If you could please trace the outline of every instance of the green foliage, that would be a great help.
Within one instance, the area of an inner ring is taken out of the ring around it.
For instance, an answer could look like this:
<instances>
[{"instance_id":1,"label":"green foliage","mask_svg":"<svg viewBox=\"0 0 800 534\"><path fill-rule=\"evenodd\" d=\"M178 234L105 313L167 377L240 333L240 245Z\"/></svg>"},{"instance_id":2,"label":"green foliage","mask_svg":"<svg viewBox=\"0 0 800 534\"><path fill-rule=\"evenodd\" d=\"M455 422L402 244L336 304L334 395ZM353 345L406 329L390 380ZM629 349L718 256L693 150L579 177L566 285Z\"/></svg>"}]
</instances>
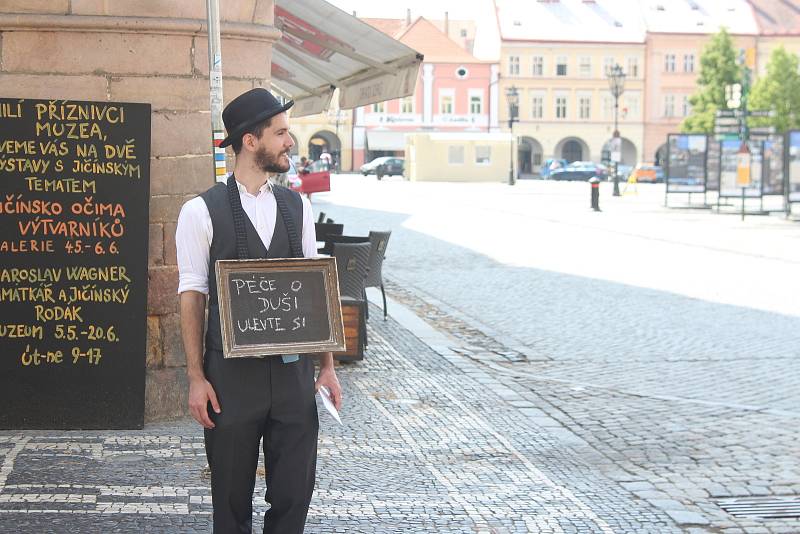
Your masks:
<instances>
[{"instance_id":1,"label":"green foliage","mask_svg":"<svg viewBox=\"0 0 800 534\"><path fill-rule=\"evenodd\" d=\"M690 98L692 112L683 122L680 129L684 132L713 133L714 127L714 118L717 110L726 108L725 85L742 82L742 72L736 60L736 54L732 39L726 29L722 28L710 41L706 46L700 58L700 71L697 90Z\"/></svg>"},{"instance_id":2,"label":"green foliage","mask_svg":"<svg viewBox=\"0 0 800 534\"><path fill-rule=\"evenodd\" d=\"M775 116L767 118L752 118L749 122L749 126L774 126L778 132L784 132L790 129L800 129L800 74L798 74L798 57L780 46L772 51L766 70L766 74L756 82L750 95L748 105L749 109L770 110L775 111Z\"/></svg>"}]
</instances>

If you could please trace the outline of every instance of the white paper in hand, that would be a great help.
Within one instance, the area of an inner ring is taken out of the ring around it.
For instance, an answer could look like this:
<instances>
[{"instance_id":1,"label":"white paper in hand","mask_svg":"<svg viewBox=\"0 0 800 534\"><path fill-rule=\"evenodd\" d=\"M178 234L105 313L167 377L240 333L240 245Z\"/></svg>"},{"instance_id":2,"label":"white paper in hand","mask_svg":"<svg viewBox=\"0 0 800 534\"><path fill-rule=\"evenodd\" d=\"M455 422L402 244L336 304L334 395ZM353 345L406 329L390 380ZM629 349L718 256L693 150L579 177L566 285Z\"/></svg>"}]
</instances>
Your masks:
<instances>
[{"instance_id":1,"label":"white paper in hand","mask_svg":"<svg viewBox=\"0 0 800 534\"><path fill-rule=\"evenodd\" d=\"M326 386L321 386L318 391L319 394L324 406L327 410L336 420L341 425L343 425L338 412L335 407L333 402L330 397L330 392Z\"/></svg>"}]
</instances>

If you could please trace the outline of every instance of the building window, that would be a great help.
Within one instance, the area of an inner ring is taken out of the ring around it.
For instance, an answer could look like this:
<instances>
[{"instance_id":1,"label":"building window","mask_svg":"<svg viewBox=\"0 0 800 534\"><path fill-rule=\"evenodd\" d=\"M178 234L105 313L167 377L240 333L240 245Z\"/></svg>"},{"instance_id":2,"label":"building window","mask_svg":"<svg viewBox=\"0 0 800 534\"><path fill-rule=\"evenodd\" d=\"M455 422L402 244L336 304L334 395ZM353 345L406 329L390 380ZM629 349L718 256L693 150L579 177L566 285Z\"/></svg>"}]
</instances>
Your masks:
<instances>
[{"instance_id":1,"label":"building window","mask_svg":"<svg viewBox=\"0 0 800 534\"><path fill-rule=\"evenodd\" d=\"M567 116L567 96L557 96L555 99L555 103L556 119L565 119Z\"/></svg>"},{"instance_id":2,"label":"building window","mask_svg":"<svg viewBox=\"0 0 800 534\"><path fill-rule=\"evenodd\" d=\"M590 119L591 111L591 96L579 96L579 119Z\"/></svg>"},{"instance_id":3,"label":"building window","mask_svg":"<svg viewBox=\"0 0 800 534\"><path fill-rule=\"evenodd\" d=\"M460 164L464 164L464 145L454 146L452 145L448 147L448 163L452 165Z\"/></svg>"},{"instance_id":4,"label":"building window","mask_svg":"<svg viewBox=\"0 0 800 534\"><path fill-rule=\"evenodd\" d=\"M694 68L695 58L694 54L685 54L683 59L684 61L684 72L689 73L694 73Z\"/></svg>"},{"instance_id":5,"label":"building window","mask_svg":"<svg viewBox=\"0 0 800 534\"><path fill-rule=\"evenodd\" d=\"M633 119L637 119L640 113L639 104L639 95L625 95L626 118Z\"/></svg>"},{"instance_id":6,"label":"building window","mask_svg":"<svg viewBox=\"0 0 800 534\"><path fill-rule=\"evenodd\" d=\"M689 100L689 96L687 95L683 95L682 100L682 115L685 117L690 115L692 110L691 104Z\"/></svg>"},{"instance_id":7,"label":"building window","mask_svg":"<svg viewBox=\"0 0 800 534\"><path fill-rule=\"evenodd\" d=\"M665 72L675 72L676 62L676 58L675 54L665 54L665 63L664 68Z\"/></svg>"},{"instance_id":8,"label":"building window","mask_svg":"<svg viewBox=\"0 0 800 534\"><path fill-rule=\"evenodd\" d=\"M543 66L544 64L542 56L534 56L532 59L532 76L544 76L544 70Z\"/></svg>"},{"instance_id":9,"label":"building window","mask_svg":"<svg viewBox=\"0 0 800 534\"><path fill-rule=\"evenodd\" d=\"M490 164L491 160L491 146L484 146L475 146L475 164Z\"/></svg>"},{"instance_id":10,"label":"building window","mask_svg":"<svg viewBox=\"0 0 800 534\"><path fill-rule=\"evenodd\" d=\"M556 69L556 76L567 76L567 56L560 56L557 58Z\"/></svg>"},{"instance_id":11,"label":"building window","mask_svg":"<svg viewBox=\"0 0 800 534\"><path fill-rule=\"evenodd\" d=\"M592 73L591 70L591 57L587 56L583 56L580 58L579 69L579 73L581 77L590 77Z\"/></svg>"},{"instance_id":12,"label":"building window","mask_svg":"<svg viewBox=\"0 0 800 534\"><path fill-rule=\"evenodd\" d=\"M453 114L453 95L440 95L440 114L444 115L448 115Z\"/></svg>"},{"instance_id":13,"label":"building window","mask_svg":"<svg viewBox=\"0 0 800 534\"><path fill-rule=\"evenodd\" d=\"M465 29L461 29L460 32L460 37L467 37L467 30Z\"/></svg>"},{"instance_id":14,"label":"building window","mask_svg":"<svg viewBox=\"0 0 800 534\"><path fill-rule=\"evenodd\" d=\"M603 66L603 70L604 76L608 76L612 69L615 64L615 61L613 57L605 57L604 60Z\"/></svg>"},{"instance_id":15,"label":"building window","mask_svg":"<svg viewBox=\"0 0 800 534\"><path fill-rule=\"evenodd\" d=\"M532 97L531 104L532 104L531 111L531 118L536 119L543 119L543 113L544 99L542 95L537 95Z\"/></svg>"},{"instance_id":16,"label":"building window","mask_svg":"<svg viewBox=\"0 0 800 534\"><path fill-rule=\"evenodd\" d=\"M401 99L401 106L400 106L402 114L412 114L414 111L414 96L409 96Z\"/></svg>"},{"instance_id":17,"label":"building window","mask_svg":"<svg viewBox=\"0 0 800 534\"><path fill-rule=\"evenodd\" d=\"M372 112L375 113L384 113L385 109L385 103L383 102L377 102L379 103L374 103L372 106Z\"/></svg>"},{"instance_id":18,"label":"building window","mask_svg":"<svg viewBox=\"0 0 800 534\"><path fill-rule=\"evenodd\" d=\"M664 95L664 117L670 118L675 116L675 99L674 95Z\"/></svg>"},{"instance_id":19,"label":"building window","mask_svg":"<svg viewBox=\"0 0 800 534\"><path fill-rule=\"evenodd\" d=\"M478 95L471 95L470 98L470 114L482 114L482 97Z\"/></svg>"},{"instance_id":20,"label":"building window","mask_svg":"<svg viewBox=\"0 0 800 534\"><path fill-rule=\"evenodd\" d=\"M518 76L520 71L520 60L519 56L509 56L509 76Z\"/></svg>"},{"instance_id":21,"label":"building window","mask_svg":"<svg viewBox=\"0 0 800 534\"><path fill-rule=\"evenodd\" d=\"M638 78L638 58L634 57L630 57L628 60L628 72L626 73L629 78Z\"/></svg>"}]
</instances>

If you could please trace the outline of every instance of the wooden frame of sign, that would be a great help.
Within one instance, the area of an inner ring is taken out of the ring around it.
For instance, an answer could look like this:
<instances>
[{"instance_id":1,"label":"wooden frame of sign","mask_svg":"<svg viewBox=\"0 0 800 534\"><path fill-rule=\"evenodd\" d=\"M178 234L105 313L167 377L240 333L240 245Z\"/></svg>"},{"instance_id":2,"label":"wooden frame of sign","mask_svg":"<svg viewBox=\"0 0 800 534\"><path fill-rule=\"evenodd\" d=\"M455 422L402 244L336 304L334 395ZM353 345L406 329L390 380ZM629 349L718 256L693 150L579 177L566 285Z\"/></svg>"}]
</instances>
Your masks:
<instances>
[{"instance_id":1,"label":"wooden frame of sign","mask_svg":"<svg viewBox=\"0 0 800 534\"><path fill-rule=\"evenodd\" d=\"M215 264L224 358L230 358L339 351L345 348L344 331L335 258L319 258L236 260L218 260Z\"/></svg>"}]
</instances>

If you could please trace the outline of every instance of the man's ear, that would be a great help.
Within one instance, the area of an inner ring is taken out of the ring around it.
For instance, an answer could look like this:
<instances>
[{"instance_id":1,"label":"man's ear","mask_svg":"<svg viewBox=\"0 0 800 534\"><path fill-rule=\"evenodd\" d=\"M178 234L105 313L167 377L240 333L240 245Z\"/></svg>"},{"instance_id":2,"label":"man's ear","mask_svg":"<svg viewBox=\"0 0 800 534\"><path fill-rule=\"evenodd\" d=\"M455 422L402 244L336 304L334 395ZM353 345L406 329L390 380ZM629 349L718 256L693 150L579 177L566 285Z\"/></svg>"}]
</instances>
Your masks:
<instances>
[{"instance_id":1,"label":"man's ear","mask_svg":"<svg viewBox=\"0 0 800 534\"><path fill-rule=\"evenodd\" d=\"M257 140L256 136L250 133L245 133L242 138L242 144L243 148L247 148L251 151L256 151Z\"/></svg>"}]
</instances>

